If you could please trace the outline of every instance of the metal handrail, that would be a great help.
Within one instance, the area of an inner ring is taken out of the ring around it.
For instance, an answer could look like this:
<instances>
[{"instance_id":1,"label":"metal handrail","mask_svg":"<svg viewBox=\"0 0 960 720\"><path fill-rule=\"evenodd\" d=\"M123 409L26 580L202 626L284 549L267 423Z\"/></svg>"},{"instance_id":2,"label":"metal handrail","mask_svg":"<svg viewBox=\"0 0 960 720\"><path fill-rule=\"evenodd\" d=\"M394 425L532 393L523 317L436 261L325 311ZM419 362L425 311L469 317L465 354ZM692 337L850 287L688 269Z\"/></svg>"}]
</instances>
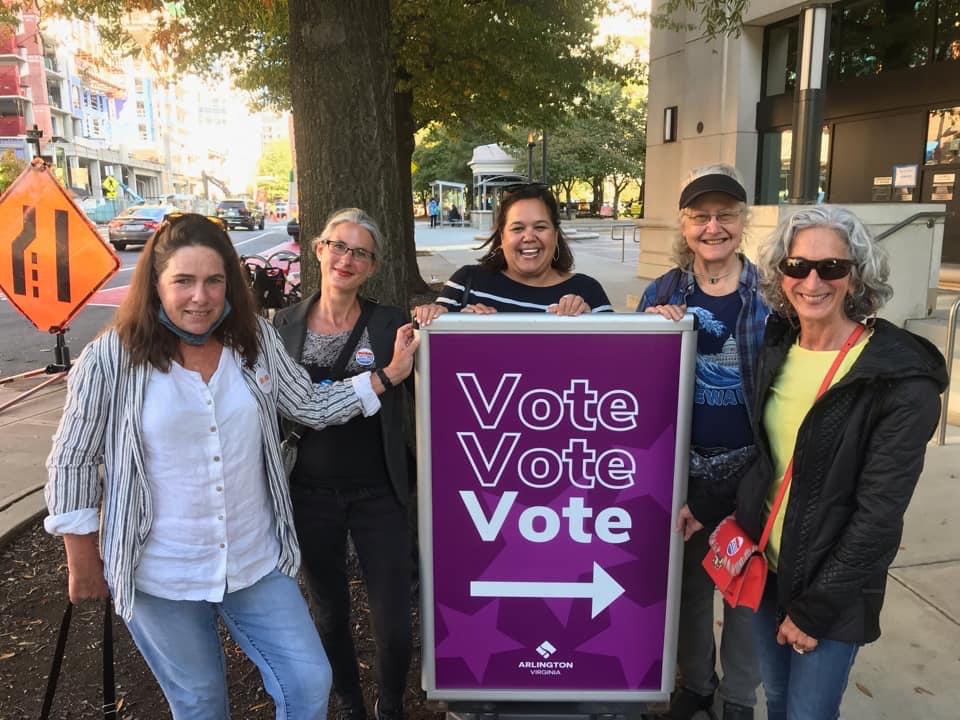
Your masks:
<instances>
[{"instance_id":1,"label":"metal handrail","mask_svg":"<svg viewBox=\"0 0 960 720\"><path fill-rule=\"evenodd\" d=\"M618 229L622 230L620 239L621 241L621 263L625 262L625 246L626 228L632 228L632 242L639 244L639 239L637 238L638 226L634 223L621 223L612 225L610 229L611 233L611 240L616 240L615 231Z\"/></svg>"},{"instance_id":2,"label":"metal handrail","mask_svg":"<svg viewBox=\"0 0 960 720\"><path fill-rule=\"evenodd\" d=\"M950 380L955 342L956 328L956 319L960 305L959 297L950 310L948 322L945 359L947 372L947 385L943 395L937 444L942 446L945 442L946 427L948 415ZM937 220L945 218L946 213L942 211L923 211L912 215L875 236L875 241L881 241L918 220L925 219L927 228L932 228Z\"/></svg>"},{"instance_id":3,"label":"metal handrail","mask_svg":"<svg viewBox=\"0 0 960 720\"><path fill-rule=\"evenodd\" d=\"M927 219L926 227L932 228L936 220L944 218L946 213L942 211L922 211L914 214L875 236L875 241L880 241L890 236L919 219Z\"/></svg>"},{"instance_id":4,"label":"metal handrail","mask_svg":"<svg viewBox=\"0 0 960 720\"><path fill-rule=\"evenodd\" d=\"M947 383L943 395L937 445L941 446L945 444L951 381L953 359L957 326L956 322L958 313L960 309L960 298L959 296L952 306L949 312L945 352L945 356L947 372Z\"/></svg>"}]
</instances>

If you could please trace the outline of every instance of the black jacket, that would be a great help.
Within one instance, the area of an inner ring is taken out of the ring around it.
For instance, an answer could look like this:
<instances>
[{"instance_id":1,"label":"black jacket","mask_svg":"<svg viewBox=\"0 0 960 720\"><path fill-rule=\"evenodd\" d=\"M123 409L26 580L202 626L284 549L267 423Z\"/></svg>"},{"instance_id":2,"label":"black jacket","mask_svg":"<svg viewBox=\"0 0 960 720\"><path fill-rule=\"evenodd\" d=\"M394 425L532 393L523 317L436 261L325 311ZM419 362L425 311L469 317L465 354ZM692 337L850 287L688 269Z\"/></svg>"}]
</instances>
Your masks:
<instances>
[{"instance_id":1,"label":"black jacket","mask_svg":"<svg viewBox=\"0 0 960 720\"><path fill-rule=\"evenodd\" d=\"M405 430L409 423L406 416L408 411L406 402L412 388L412 376L402 385L388 390L380 396L381 408L379 415L381 422L385 458L391 485L400 503L406 506L410 495L411 471L413 467ZM396 332L397 328L409 321L400 308L387 305L376 305L368 320L367 326L377 367L385 367L392 359ZM289 355L301 362L307 327L307 318L311 307L319 298L318 291L296 305L279 311L273 319Z\"/></svg>"},{"instance_id":2,"label":"black jacket","mask_svg":"<svg viewBox=\"0 0 960 720\"><path fill-rule=\"evenodd\" d=\"M862 644L877 640L887 571L898 550L905 512L923 466L926 444L939 421L940 394L948 381L943 356L931 343L883 320L876 320L874 333L849 372L814 404L799 427L795 449L793 477L783 527L777 576L777 605L804 632L813 637ZM754 421L759 457L742 480L738 494L737 521L757 541L765 523L765 497L774 478L768 440L762 426L763 408L769 391L798 332L781 318L771 316L759 358Z\"/></svg>"}]
</instances>

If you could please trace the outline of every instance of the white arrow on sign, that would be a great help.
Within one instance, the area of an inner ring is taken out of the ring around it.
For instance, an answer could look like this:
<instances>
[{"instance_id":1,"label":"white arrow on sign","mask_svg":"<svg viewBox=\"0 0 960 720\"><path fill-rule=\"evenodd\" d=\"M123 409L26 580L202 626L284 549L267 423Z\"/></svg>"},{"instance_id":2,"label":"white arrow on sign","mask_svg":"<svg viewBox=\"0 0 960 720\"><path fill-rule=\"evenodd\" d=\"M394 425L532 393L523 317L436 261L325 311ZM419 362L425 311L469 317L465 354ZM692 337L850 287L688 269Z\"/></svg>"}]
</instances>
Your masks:
<instances>
[{"instance_id":1,"label":"white arrow on sign","mask_svg":"<svg viewBox=\"0 0 960 720\"><path fill-rule=\"evenodd\" d=\"M591 598L591 619L595 617L625 592L624 588L598 564L593 562L593 580L586 582L505 581L471 581L470 587L471 597L555 598Z\"/></svg>"}]
</instances>

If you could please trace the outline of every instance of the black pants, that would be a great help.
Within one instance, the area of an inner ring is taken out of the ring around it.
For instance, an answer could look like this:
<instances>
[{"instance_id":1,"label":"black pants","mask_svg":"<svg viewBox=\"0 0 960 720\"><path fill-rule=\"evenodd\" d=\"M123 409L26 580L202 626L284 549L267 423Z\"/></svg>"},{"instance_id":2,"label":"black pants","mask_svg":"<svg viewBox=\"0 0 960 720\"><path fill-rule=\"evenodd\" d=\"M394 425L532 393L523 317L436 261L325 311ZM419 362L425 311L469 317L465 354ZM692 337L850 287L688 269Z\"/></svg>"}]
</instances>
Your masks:
<instances>
[{"instance_id":1,"label":"black pants","mask_svg":"<svg viewBox=\"0 0 960 720\"><path fill-rule=\"evenodd\" d=\"M386 711L400 710L412 651L410 604L412 569L411 539L406 510L388 486L348 490L316 490L293 485L291 490L296 528L302 552L304 570L315 606L318 630L333 670L333 688L341 705L361 709L363 705L358 663L350 623L350 601L346 563L348 532L356 549L367 591L376 650L375 665L381 708Z\"/></svg>"}]
</instances>

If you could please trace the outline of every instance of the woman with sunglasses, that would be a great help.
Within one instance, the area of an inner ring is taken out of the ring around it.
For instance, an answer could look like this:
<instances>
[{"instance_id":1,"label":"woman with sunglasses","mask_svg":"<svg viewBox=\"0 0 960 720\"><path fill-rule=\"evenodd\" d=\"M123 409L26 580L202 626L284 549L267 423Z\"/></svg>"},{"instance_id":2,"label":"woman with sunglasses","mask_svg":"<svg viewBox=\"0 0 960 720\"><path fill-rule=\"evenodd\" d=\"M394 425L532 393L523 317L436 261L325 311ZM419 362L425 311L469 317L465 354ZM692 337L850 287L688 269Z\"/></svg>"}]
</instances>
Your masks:
<instances>
[{"instance_id":1,"label":"woman with sunglasses","mask_svg":"<svg viewBox=\"0 0 960 720\"><path fill-rule=\"evenodd\" d=\"M289 353L306 367L315 382L338 381L371 372L381 377L387 389L380 397L381 411L373 417L355 417L343 425L299 433L297 460L290 478L294 518L320 635L332 667L337 717L341 720L363 720L367 717L351 628L347 560L348 537L353 542L367 588L376 648L375 671L379 694L374 710L378 720L396 720L403 715L403 697L411 654L410 600L413 558L407 508L410 494L407 445L405 435L407 402L412 387L386 377L394 354L393 338L406 321L406 314L398 307L377 304L360 296L361 286L378 270L383 241L380 229L368 214L355 207L334 212L312 245L321 267L321 289L299 304L278 313L274 321Z\"/></svg>"},{"instance_id":2,"label":"woman with sunglasses","mask_svg":"<svg viewBox=\"0 0 960 720\"><path fill-rule=\"evenodd\" d=\"M445 284L443 291L435 303L420 306L415 309L415 318L423 326L445 312L462 312L484 314L499 312L544 312L567 315L612 311L612 307L601 285L589 276L571 272L574 262L568 243L560 227L559 207L548 187L542 184L530 183L505 188L494 231L484 245L488 249L477 265L461 266Z\"/></svg>"},{"instance_id":3,"label":"woman with sunglasses","mask_svg":"<svg viewBox=\"0 0 960 720\"><path fill-rule=\"evenodd\" d=\"M858 648L880 637L879 619L888 568L898 550L906 508L922 468L927 443L939 418L939 396L947 381L944 359L932 344L881 319L871 319L891 296L886 256L857 217L843 207L818 206L801 209L782 221L760 252L761 290L773 309L757 371L756 437L760 455L740 484L736 518L753 539L759 539L782 485L788 482L773 523L766 551L769 569L764 598L753 623L770 720L835 720ZM818 397L818 390L837 360L841 359L828 388Z\"/></svg>"},{"instance_id":4,"label":"woman with sunglasses","mask_svg":"<svg viewBox=\"0 0 960 720\"><path fill-rule=\"evenodd\" d=\"M714 638L714 584L701 566L713 527L734 510L738 481L755 453L750 421L750 402L756 357L769 309L758 295L758 274L755 266L739 251L746 222L746 192L734 167L720 164L694 169L681 188L679 203L679 233L673 249L676 267L650 283L637 310L679 320L687 311L697 315L699 326L687 501L680 512L678 528L686 540L683 565L678 643L679 686L671 700L669 718L686 720L712 708L716 690L722 699L724 720L748 720L752 718L760 676L753 648L750 609L725 607L719 654L723 677L718 679L715 669L717 650Z\"/></svg>"},{"instance_id":5,"label":"woman with sunglasses","mask_svg":"<svg viewBox=\"0 0 960 720\"><path fill-rule=\"evenodd\" d=\"M330 385L313 385L307 372L286 353L274 327L255 314L253 300L235 249L226 231L202 215L186 214L164 223L146 245L133 274L130 289L111 326L86 347L71 372L63 415L48 460L46 529L65 538L70 602L110 598L166 696L175 720L226 720L229 710L218 617L260 671L279 718L325 718L331 675L328 661L295 578L301 561L276 423L277 413L317 429L379 411L378 396L409 375L417 343L410 323L397 330L391 363L382 375L369 373Z\"/></svg>"}]
</instances>

